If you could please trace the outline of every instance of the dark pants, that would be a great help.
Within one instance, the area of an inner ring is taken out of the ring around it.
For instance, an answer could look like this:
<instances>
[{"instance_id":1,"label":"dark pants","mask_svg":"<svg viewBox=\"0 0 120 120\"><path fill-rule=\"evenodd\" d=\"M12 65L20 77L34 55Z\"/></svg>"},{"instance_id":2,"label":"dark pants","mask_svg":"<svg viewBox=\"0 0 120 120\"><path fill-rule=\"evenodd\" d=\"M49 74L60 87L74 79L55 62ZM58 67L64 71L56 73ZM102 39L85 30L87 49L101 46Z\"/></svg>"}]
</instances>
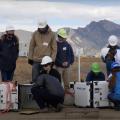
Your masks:
<instances>
[{"instance_id":1,"label":"dark pants","mask_svg":"<svg viewBox=\"0 0 120 120\"><path fill-rule=\"evenodd\" d=\"M35 82L40 73L40 72L42 69L42 67L39 62L34 62L32 66L32 82Z\"/></svg>"},{"instance_id":2,"label":"dark pants","mask_svg":"<svg viewBox=\"0 0 120 120\"><path fill-rule=\"evenodd\" d=\"M56 108L58 103L61 103L62 104L64 100L64 98L63 97L59 97L51 94L48 92L49 91L43 88L38 87L34 87L31 89L32 95L33 93L34 98L39 106L41 110L42 109L46 107L46 105L51 105Z\"/></svg>"},{"instance_id":3,"label":"dark pants","mask_svg":"<svg viewBox=\"0 0 120 120\"><path fill-rule=\"evenodd\" d=\"M11 70L7 71L1 70L2 81L7 82L8 81L12 81L13 80L14 70Z\"/></svg>"}]
</instances>

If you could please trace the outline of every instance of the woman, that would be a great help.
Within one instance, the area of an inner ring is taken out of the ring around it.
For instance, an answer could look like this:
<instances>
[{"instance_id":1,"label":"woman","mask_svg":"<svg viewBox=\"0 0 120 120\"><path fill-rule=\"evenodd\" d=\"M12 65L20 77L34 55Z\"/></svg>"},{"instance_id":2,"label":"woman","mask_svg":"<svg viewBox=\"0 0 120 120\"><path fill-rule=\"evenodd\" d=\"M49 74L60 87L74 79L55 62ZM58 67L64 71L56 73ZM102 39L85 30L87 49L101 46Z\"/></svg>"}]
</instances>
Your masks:
<instances>
[{"instance_id":1,"label":"woman","mask_svg":"<svg viewBox=\"0 0 120 120\"><path fill-rule=\"evenodd\" d=\"M6 32L5 34L1 36L0 45L0 65L2 80L4 82L8 82L13 80L14 71L16 67L16 61L18 57L19 49L19 44L18 39L16 35L14 35L14 30L13 26L9 26L6 28Z\"/></svg>"}]
</instances>

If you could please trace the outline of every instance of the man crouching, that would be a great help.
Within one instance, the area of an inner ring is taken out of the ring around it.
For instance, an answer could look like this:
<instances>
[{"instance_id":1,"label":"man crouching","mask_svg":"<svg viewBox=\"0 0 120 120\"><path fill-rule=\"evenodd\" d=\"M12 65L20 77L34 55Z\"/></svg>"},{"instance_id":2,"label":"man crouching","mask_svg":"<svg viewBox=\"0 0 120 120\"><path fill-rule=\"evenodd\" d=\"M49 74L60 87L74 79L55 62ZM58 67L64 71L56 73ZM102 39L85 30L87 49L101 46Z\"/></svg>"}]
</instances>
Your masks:
<instances>
[{"instance_id":1,"label":"man crouching","mask_svg":"<svg viewBox=\"0 0 120 120\"><path fill-rule=\"evenodd\" d=\"M59 74L56 70L52 68L53 66L53 62L51 57L47 56L43 57L41 64L42 65L44 70L42 75L41 73L38 78L37 76L37 78L36 81L35 81L31 90L32 93L35 100L39 106L40 108L40 112L48 112L48 107L51 105L54 109L55 112L58 112L62 110L62 105L64 101L64 91L63 87L62 87L58 77L56 77L60 75Z\"/></svg>"}]
</instances>

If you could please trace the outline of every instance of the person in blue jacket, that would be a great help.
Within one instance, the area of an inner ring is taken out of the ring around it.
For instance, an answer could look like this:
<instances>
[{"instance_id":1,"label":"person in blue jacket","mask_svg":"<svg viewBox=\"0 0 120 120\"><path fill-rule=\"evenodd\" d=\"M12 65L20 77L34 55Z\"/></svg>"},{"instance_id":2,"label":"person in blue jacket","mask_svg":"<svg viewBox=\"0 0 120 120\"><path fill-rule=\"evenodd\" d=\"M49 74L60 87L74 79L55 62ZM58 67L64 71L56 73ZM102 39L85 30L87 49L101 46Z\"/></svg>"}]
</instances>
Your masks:
<instances>
[{"instance_id":1,"label":"person in blue jacket","mask_svg":"<svg viewBox=\"0 0 120 120\"><path fill-rule=\"evenodd\" d=\"M110 78L108 79L110 79L109 83L110 93L108 95L108 99L114 103L115 109L115 110L119 110L120 112L120 64L118 62L114 62L111 66L112 74Z\"/></svg>"},{"instance_id":2,"label":"person in blue jacket","mask_svg":"<svg viewBox=\"0 0 120 120\"><path fill-rule=\"evenodd\" d=\"M66 41L67 37L67 34L65 29L59 29L57 33L58 38L57 45L57 53L55 61L56 68L59 72L61 74L62 80L64 84L64 88L66 93L69 92L69 82L71 77L70 74L71 76L70 71L70 66L73 64L74 60L74 55L73 50L70 44Z\"/></svg>"},{"instance_id":3,"label":"person in blue jacket","mask_svg":"<svg viewBox=\"0 0 120 120\"><path fill-rule=\"evenodd\" d=\"M101 72L100 67L100 65L99 64L95 62L96 63L92 63L91 67L91 71L87 74L86 80L87 82L90 81L104 81L105 80L105 76L103 72Z\"/></svg>"}]
</instances>

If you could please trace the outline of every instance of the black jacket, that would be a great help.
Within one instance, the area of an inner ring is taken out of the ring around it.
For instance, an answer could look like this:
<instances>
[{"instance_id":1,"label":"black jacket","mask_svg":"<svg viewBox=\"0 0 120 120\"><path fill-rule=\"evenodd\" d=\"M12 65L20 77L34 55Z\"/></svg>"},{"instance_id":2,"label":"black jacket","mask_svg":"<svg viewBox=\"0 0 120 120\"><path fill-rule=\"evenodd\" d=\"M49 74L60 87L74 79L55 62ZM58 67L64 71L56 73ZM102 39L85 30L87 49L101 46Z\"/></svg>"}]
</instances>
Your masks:
<instances>
[{"instance_id":1,"label":"black jacket","mask_svg":"<svg viewBox=\"0 0 120 120\"><path fill-rule=\"evenodd\" d=\"M64 97L64 90L59 81L57 78L51 75L47 74L43 74L39 76L33 85L33 87L38 87L46 89L50 94L60 97Z\"/></svg>"},{"instance_id":2,"label":"black jacket","mask_svg":"<svg viewBox=\"0 0 120 120\"><path fill-rule=\"evenodd\" d=\"M100 72L97 74L95 74L95 73L91 71L87 74L86 81L104 81L105 80L105 76L104 73Z\"/></svg>"},{"instance_id":3,"label":"black jacket","mask_svg":"<svg viewBox=\"0 0 120 120\"><path fill-rule=\"evenodd\" d=\"M55 69L52 68L49 73L49 75L56 77L59 81L60 83L61 81L61 76L59 72ZM44 69L40 74L40 75L44 74L48 74L47 73Z\"/></svg>"},{"instance_id":4,"label":"black jacket","mask_svg":"<svg viewBox=\"0 0 120 120\"><path fill-rule=\"evenodd\" d=\"M11 70L15 69L16 65L16 61L18 57L19 49L19 44L18 39L15 35L9 36L6 34L5 34L1 37L0 44L0 69L3 70L8 71L6 70Z\"/></svg>"}]
</instances>

